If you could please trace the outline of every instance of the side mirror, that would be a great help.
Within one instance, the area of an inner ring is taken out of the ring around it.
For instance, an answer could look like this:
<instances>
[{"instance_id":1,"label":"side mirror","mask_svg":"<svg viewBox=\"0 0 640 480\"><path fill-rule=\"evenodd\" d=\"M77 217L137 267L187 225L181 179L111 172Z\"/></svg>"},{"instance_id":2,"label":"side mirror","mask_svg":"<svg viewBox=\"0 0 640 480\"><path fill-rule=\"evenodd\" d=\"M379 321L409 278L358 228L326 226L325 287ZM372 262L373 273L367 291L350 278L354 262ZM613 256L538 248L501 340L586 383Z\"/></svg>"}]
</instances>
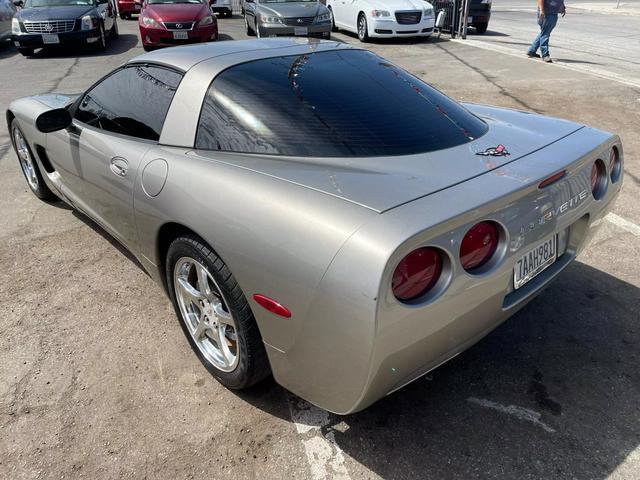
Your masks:
<instances>
[{"instance_id":1,"label":"side mirror","mask_svg":"<svg viewBox=\"0 0 640 480\"><path fill-rule=\"evenodd\" d=\"M45 133L49 133L65 129L71 125L72 121L71 115L67 109L63 108L56 109L50 110L39 115L36 120L36 126L39 131Z\"/></svg>"}]
</instances>

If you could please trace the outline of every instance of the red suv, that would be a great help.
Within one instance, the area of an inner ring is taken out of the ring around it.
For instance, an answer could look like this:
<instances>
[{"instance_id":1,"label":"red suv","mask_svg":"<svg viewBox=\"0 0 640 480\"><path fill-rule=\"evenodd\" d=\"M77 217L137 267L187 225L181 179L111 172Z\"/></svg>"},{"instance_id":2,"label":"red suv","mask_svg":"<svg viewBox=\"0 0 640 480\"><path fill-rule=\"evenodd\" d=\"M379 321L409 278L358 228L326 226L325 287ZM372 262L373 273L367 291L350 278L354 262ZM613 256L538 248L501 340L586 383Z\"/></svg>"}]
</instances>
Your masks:
<instances>
[{"instance_id":1,"label":"red suv","mask_svg":"<svg viewBox=\"0 0 640 480\"><path fill-rule=\"evenodd\" d=\"M149 51L155 48L190 43L206 42L218 39L218 30L217 21L207 1L193 0L144 0L139 18L139 27L144 50Z\"/></svg>"}]
</instances>

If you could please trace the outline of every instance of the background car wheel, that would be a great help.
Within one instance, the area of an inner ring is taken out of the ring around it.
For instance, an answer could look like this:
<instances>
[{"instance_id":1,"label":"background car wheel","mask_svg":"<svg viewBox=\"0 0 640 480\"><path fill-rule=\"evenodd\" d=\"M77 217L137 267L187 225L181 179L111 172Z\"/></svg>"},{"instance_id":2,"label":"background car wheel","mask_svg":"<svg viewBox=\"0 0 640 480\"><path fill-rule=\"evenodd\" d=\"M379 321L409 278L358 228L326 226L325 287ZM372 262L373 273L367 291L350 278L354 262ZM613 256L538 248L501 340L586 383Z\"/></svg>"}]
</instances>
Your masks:
<instances>
[{"instance_id":1,"label":"background car wheel","mask_svg":"<svg viewBox=\"0 0 640 480\"><path fill-rule=\"evenodd\" d=\"M96 43L96 49L101 52L106 50L106 36L104 26L105 25L101 23L99 29L99 38L97 42Z\"/></svg>"},{"instance_id":2,"label":"background car wheel","mask_svg":"<svg viewBox=\"0 0 640 480\"><path fill-rule=\"evenodd\" d=\"M358 37L361 42L368 42L369 40L367 21L365 15L361 13L358 18Z\"/></svg>"},{"instance_id":3,"label":"background car wheel","mask_svg":"<svg viewBox=\"0 0 640 480\"><path fill-rule=\"evenodd\" d=\"M154 50L154 47L147 45L143 45L143 49L145 52L149 52Z\"/></svg>"},{"instance_id":4,"label":"background car wheel","mask_svg":"<svg viewBox=\"0 0 640 480\"><path fill-rule=\"evenodd\" d=\"M244 17L246 29L246 34L250 36L254 36L255 34L254 30L250 27L246 14Z\"/></svg>"},{"instance_id":5,"label":"background car wheel","mask_svg":"<svg viewBox=\"0 0 640 480\"><path fill-rule=\"evenodd\" d=\"M119 36L119 31L117 22L114 18L114 23L111 29L110 33L110 37L113 39L117 39Z\"/></svg>"},{"instance_id":6,"label":"background car wheel","mask_svg":"<svg viewBox=\"0 0 640 480\"><path fill-rule=\"evenodd\" d=\"M250 387L270 374L270 367L260 333L246 298L226 265L203 240L196 236L181 236L172 242L167 255L166 276L171 298L183 329L193 349L206 368L225 386L232 389L238 389Z\"/></svg>"},{"instance_id":7,"label":"background car wheel","mask_svg":"<svg viewBox=\"0 0 640 480\"><path fill-rule=\"evenodd\" d=\"M480 34L484 34L487 30L488 26L488 23L477 23L479 24L475 24L474 26L476 33Z\"/></svg>"},{"instance_id":8,"label":"background car wheel","mask_svg":"<svg viewBox=\"0 0 640 480\"><path fill-rule=\"evenodd\" d=\"M14 119L11 123L11 139L21 167L24 176L31 191L39 198L43 200L50 200L56 198L44 181L34 156L23 134L18 125L17 120Z\"/></svg>"},{"instance_id":9,"label":"background car wheel","mask_svg":"<svg viewBox=\"0 0 640 480\"><path fill-rule=\"evenodd\" d=\"M337 32L338 29L337 28L335 24L333 12L331 7L328 7L328 9L331 15L331 31L333 32Z\"/></svg>"},{"instance_id":10,"label":"background car wheel","mask_svg":"<svg viewBox=\"0 0 640 480\"><path fill-rule=\"evenodd\" d=\"M126 13L120 13L119 15L120 19L125 20L129 17L128 16Z\"/></svg>"},{"instance_id":11,"label":"background car wheel","mask_svg":"<svg viewBox=\"0 0 640 480\"><path fill-rule=\"evenodd\" d=\"M31 56L34 54L34 49L30 48L18 48L19 53L22 55L26 57Z\"/></svg>"}]
</instances>

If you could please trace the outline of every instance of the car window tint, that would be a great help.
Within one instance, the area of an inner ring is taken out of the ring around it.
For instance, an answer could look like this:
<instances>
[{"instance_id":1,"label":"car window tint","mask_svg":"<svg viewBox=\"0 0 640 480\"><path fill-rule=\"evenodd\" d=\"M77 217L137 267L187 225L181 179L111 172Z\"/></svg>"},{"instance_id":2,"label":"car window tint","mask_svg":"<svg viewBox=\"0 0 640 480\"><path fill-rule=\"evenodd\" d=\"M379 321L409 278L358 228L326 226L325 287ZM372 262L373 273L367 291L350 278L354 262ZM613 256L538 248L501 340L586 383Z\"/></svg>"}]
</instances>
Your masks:
<instances>
[{"instance_id":1,"label":"car window tint","mask_svg":"<svg viewBox=\"0 0 640 480\"><path fill-rule=\"evenodd\" d=\"M203 104L196 139L196 147L201 149L300 156L369 156L406 155L443 149L469 142L488 131L486 124L463 107L420 80L370 52L358 50L343 50L257 60L235 66L220 74L210 85Z\"/></svg>"},{"instance_id":2,"label":"car window tint","mask_svg":"<svg viewBox=\"0 0 640 480\"><path fill-rule=\"evenodd\" d=\"M86 94L78 106L75 117L86 124L108 131L149 140L158 140L170 104L183 75L171 70L155 66L137 65L119 70L105 79Z\"/></svg>"}]
</instances>

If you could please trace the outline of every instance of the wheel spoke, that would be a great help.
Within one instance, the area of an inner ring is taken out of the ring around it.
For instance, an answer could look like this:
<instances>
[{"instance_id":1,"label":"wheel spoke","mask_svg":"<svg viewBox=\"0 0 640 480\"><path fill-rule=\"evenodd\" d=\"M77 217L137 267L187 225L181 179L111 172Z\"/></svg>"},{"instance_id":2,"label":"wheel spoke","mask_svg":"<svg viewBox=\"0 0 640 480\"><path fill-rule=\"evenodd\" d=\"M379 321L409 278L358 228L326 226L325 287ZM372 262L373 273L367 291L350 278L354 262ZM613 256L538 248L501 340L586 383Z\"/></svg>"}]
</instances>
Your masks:
<instances>
[{"instance_id":1,"label":"wheel spoke","mask_svg":"<svg viewBox=\"0 0 640 480\"><path fill-rule=\"evenodd\" d=\"M219 341L218 340L218 345L226 365L228 366L232 364L234 360L235 355L230 351L229 347L229 343L225 333L227 326L225 325L219 325L217 329Z\"/></svg>"},{"instance_id":2,"label":"wheel spoke","mask_svg":"<svg viewBox=\"0 0 640 480\"><path fill-rule=\"evenodd\" d=\"M205 334L207 334L209 330L211 330L210 326L206 323L205 318L203 314L200 314L196 328L195 332L193 333L194 337L197 341L201 340Z\"/></svg>"},{"instance_id":3,"label":"wheel spoke","mask_svg":"<svg viewBox=\"0 0 640 480\"><path fill-rule=\"evenodd\" d=\"M224 310L222 302L218 300L213 303L213 310L217 320L219 324L225 325L229 325L234 326L233 320L231 314Z\"/></svg>"},{"instance_id":4,"label":"wheel spoke","mask_svg":"<svg viewBox=\"0 0 640 480\"><path fill-rule=\"evenodd\" d=\"M199 291L206 298L210 298L212 292L211 291L208 274L205 268L199 265L195 265L197 275Z\"/></svg>"},{"instance_id":5,"label":"wheel spoke","mask_svg":"<svg viewBox=\"0 0 640 480\"><path fill-rule=\"evenodd\" d=\"M185 277L179 277L177 282L181 291L185 298L185 300L189 300L194 303L198 304L200 301L205 299L205 297L201 292L191 285Z\"/></svg>"}]
</instances>

